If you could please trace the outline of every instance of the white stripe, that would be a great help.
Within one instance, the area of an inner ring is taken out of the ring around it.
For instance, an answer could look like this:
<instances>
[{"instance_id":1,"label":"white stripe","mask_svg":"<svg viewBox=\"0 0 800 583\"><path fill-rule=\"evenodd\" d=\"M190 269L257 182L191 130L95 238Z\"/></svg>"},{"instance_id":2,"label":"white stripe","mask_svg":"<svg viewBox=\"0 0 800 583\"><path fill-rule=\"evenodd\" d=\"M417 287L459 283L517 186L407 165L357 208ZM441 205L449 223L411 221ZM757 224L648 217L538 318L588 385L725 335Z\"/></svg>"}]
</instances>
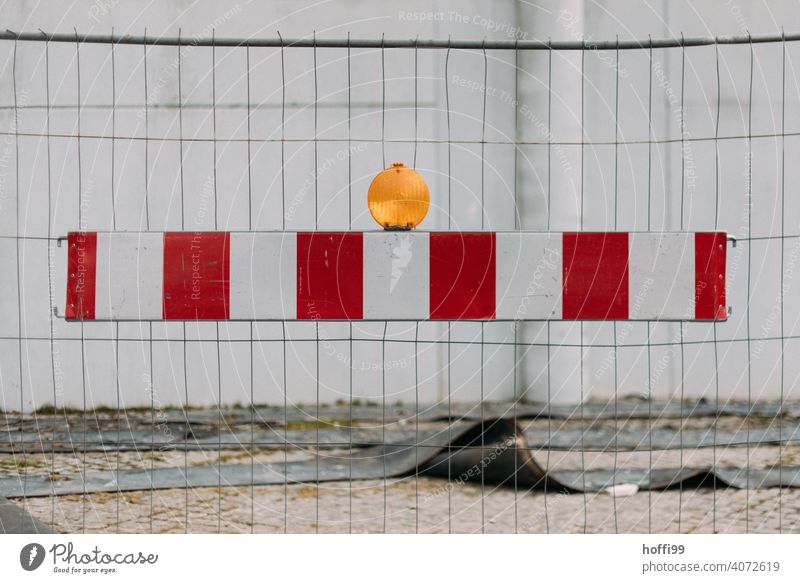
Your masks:
<instances>
[{"instance_id":1,"label":"white stripe","mask_svg":"<svg viewBox=\"0 0 800 583\"><path fill-rule=\"evenodd\" d=\"M162 318L163 274L163 233L97 233L96 282L96 319L157 320Z\"/></svg>"},{"instance_id":2,"label":"white stripe","mask_svg":"<svg viewBox=\"0 0 800 583\"><path fill-rule=\"evenodd\" d=\"M230 319L235 320L262 319L267 320L296 319L297 305L296 275L297 271L297 239L295 233L231 233L230 238Z\"/></svg>"},{"instance_id":3,"label":"white stripe","mask_svg":"<svg viewBox=\"0 0 800 583\"><path fill-rule=\"evenodd\" d=\"M363 276L364 280L363 295L363 319L429 319L430 246L428 233L394 232L370 232L363 235Z\"/></svg>"},{"instance_id":4,"label":"white stripe","mask_svg":"<svg viewBox=\"0 0 800 583\"><path fill-rule=\"evenodd\" d=\"M629 320L652 320L657 319L694 320L694 276L695 262L694 233L629 233Z\"/></svg>"},{"instance_id":5,"label":"white stripe","mask_svg":"<svg viewBox=\"0 0 800 583\"><path fill-rule=\"evenodd\" d=\"M562 318L562 237L560 233L497 233L496 238L496 318L516 320L557 319Z\"/></svg>"}]
</instances>

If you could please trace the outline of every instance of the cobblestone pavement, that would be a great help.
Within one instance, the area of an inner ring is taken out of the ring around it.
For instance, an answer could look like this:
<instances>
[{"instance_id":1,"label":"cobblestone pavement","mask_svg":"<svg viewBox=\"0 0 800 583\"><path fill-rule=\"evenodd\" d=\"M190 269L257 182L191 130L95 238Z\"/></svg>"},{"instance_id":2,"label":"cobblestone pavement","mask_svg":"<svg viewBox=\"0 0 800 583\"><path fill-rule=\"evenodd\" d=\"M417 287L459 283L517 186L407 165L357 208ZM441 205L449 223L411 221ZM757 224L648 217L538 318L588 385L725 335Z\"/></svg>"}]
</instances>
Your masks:
<instances>
[{"instance_id":1,"label":"cobblestone pavement","mask_svg":"<svg viewBox=\"0 0 800 583\"><path fill-rule=\"evenodd\" d=\"M614 533L800 532L800 489L773 489L746 490L708 488L642 492L624 498L601 494L529 491L470 483L454 483L451 489L443 479L409 477L385 480L268 486L162 490L124 493L18 499L36 518L62 532L196 532L361 532ZM307 459L314 449L305 447L286 451L275 449L250 452L246 450L126 452L6 455L0 456L0 476L120 469L232 463L255 463ZM537 462L547 469L646 468L690 466L717 466L763 468L800 463L800 444L787 444L624 452L532 451ZM707 429L714 421L706 417L680 420L631 420L617 424L621 428L671 425L680 429ZM717 419L718 428L736 429L747 422L741 418ZM530 427L547 427L547 420L526 421ZM613 420L604 423L605 428L617 426Z\"/></svg>"},{"instance_id":2,"label":"cobblestone pavement","mask_svg":"<svg viewBox=\"0 0 800 583\"><path fill-rule=\"evenodd\" d=\"M25 506L34 516L64 532L191 533L291 532L420 533L514 533L650 533L778 533L800 533L800 489L710 490L643 492L624 498L600 494L515 492L509 488L462 484L448 491L441 480L409 477L401 480L329 483L319 487L308 485L206 488L194 490L175 490L27 499Z\"/></svg>"},{"instance_id":3,"label":"cobblestone pavement","mask_svg":"<svg viewBox=\"0 0 800 583\"><path fill-rule=\"evenodd\" d=\"M469 483L454 483L451 489L443 479L407 477L396 479L303 485L182 489L28 499L23 503L37 518L63 532L473 532L569 533L644 532L668 533L715 532L800 532L800 489L715 490L708 488L643 492L628 497L575 493L530 491ZM719 465L745 466L747 451L743 448L651 452L551 452L535 452L535 458L544 467L556 468L669 467L710 464L715 458ZM154 467L249 462L251 455L246 451L120 453L119 467ZM70 456L25 456L28 472L54 467L60 472L115 468L117 464L116 454L91 454ZM799 446L761 446L750 448L749 457L752 468L798 462ZM271 451L254 454L254 463L308 458L308 453Z\"/></svg>"}]
</instances>

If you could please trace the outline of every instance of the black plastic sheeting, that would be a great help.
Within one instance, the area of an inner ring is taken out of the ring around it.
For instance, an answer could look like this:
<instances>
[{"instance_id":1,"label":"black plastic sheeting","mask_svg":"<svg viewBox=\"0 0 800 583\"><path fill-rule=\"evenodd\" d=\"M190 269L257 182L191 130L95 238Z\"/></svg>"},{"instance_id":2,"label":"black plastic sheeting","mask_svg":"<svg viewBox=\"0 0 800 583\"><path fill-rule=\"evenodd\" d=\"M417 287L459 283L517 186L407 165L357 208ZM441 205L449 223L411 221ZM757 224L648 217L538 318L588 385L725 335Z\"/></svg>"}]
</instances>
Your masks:
<instances>
[{"instance_id":1,"label":"black plastic sheeting","mask_svg":"<svg viewBox=\"0 0 800 583\"><path fill-rule=\"evenodd\" d=\"M590 402L579 405L554 405L505 402L476 404L439 404L415 409L402 406L361 405L350 407L346 405L323 406L318 409L314 406L265 407L257 406L252 409L225 409L218 411L193 411L165 410L161 422L213 423L223 422L229 425L248 424L253 421L278 426L286 421L307 421L319 418L350 419L357 421L379 423L403 420L436 421L493 419L502 417L566 419L587 421L609 419L677 419L702 416L739 416L754 415L773 418L779 416L800 417L800 401L760 401L754 404L743 401L729 401L717 403L706 399L691 400L651 401L644 399L621 398L616 402Z\"/></svg>"},{"instance_id":2,"label":"black plastic sheeting","mask_svg":"<svg viewBox=\"0 0 800 583\"><path fill-rule=\"evenodd\" d=\"M499 419L481 422L460 422L437 431L420 435L416 445L396 444L378 445L354 451L352 455L323 454L309 460L284 463L232 464L93 472L53 475L27 475L23 478L0 478L0 495L8 497L27 497L172 488L292 484L352 480L382 479L416 474L446 478L458 482L480 481L522 488L594 492L619 484L635 484L641 489L662 489L680 485L689 486L714 485L739 488L800 487L800 465L769 469L713 468L709 467L570 471L544 471L532 457L523 435L513 420Z\"/></svg>"},{"instance_id":3,"label":"black plastic sheeting","mask_svg":"<svg viewBox=\"0 0 800 583\"><path fill-rule=\"evenodd\" d=\"M146 451L187 450L212 451L220 449L282 449L286 447L324 449L374 446L386 442L412 444L415 438L415 426L381 428L341 427L322 426L317 429L299 429L241 430L223 427L174 427L169 430L147 427L139 430L121 422L118 428L84 431L68 428L50 432L12 431L0 435L0 453L26 454L119 451ZM524 428L525 441L529 449L548 449L554 451L634 451L770 445L800 442L800 423L783 421L780 427L776 419L767 425L746 426L730 429L682 429L674 426L622 428L617 429L607 426L592 426L583 429L561 425L549 428Z\"/></svg>"},{"instance_id":4,"label":"black plastic sheeting","mask_svg":"<svg viewBox=\"0 0 800 583\"><path fill-rule=\"evenodd\" d=\"M28 513L21 507L9 501L4 498L0 497L0 534L52 534L53 531Z\"/></svg>"},{"instance_id":5,"label":"black plastic sheeting","mask_svg":"<svg viewBox=\"0 0 800 583\"><path fill-rule=\"evenodd\" d=\"M86 451L211 450L249 447L263 449L290 447L328 449L344 446L367 447L384 443L412 443L416 424L430 430L430 424L500 418L526 420L560 419L548 428L528 426L525 430L526 443L533 449L601 451L634 451L795 443L800 441L800 401L767 401L751 404L741 401L730 401L718 404L703 399L691 401L650 401L627 398L614 403L588 403L568 406L509 403L485 403L481 405L429 406L418 411L402 407L382 408L360 404L316 408L311 406L265 407L195 411L161 410L157 412L105 410L101 412L0 415L0 453L70 453ZM706 429L681 429L668 421L705 416L710 420ZM659 424L646 427L610 427L609 421L657 419ZM713 419L718 416L739 416L744 418L739 427L716 429Z\"/></svg>"},{"instance_id":6,"label":"black plastic sheeting","mask_svg":"<svg viewBox=\"0 0 800 583\"><path fill-rule=\"evenodd\" d=\"M275 406L257 406L253 408L233 408L217 410L183 410L168 408L162 410L142 412L121 410L118 416L142 423L161 425L197 425L222 423L229 426L255 424L282 426L288 422L314 421L320 419L350 420L365 423L424 422L491 419L498 418L580 420L587 422L596 420L627 419L682 419L693 417L755 416L767 418L800 418L800 400L747 402L730 400L718 403L707 399L692 400L652 401L635 398L621 398L616 402L588 402L581 405L558 405L515 403L488 403L468 405L462 404L421 406L419 411L405 406L355 405L313 406L290 405L286 408ZM116 409L106 409L101 412L61 414L15 413L8 412L0 416L0 432L20 430L43 431L58 430L68 418L91 424L97 418L117 413Z\"/></svg>"}]
</instances>

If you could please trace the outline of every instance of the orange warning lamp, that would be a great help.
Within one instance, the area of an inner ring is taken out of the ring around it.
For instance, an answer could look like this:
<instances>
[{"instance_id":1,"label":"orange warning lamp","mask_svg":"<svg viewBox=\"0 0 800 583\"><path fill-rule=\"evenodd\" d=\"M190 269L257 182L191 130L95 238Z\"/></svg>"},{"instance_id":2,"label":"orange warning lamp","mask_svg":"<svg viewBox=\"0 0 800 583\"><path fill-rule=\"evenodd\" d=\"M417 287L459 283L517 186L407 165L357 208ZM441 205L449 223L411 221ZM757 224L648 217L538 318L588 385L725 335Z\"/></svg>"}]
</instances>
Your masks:
<instances>
[{"instance_id":1,"label":"orange warning lamp","mask_svg":"<svg viewBox=\"0 0 800 583\"><path fill-rule=\"evenodd\" d=\"M385 230L409 230L414 228L423 220L427 213L430 205L430 191L423 177L413 169L406 167L402 162L396 162L390 167L379 173L373 180L368 191L368 206L373 217Z\"/></svg>"}]
</instances>

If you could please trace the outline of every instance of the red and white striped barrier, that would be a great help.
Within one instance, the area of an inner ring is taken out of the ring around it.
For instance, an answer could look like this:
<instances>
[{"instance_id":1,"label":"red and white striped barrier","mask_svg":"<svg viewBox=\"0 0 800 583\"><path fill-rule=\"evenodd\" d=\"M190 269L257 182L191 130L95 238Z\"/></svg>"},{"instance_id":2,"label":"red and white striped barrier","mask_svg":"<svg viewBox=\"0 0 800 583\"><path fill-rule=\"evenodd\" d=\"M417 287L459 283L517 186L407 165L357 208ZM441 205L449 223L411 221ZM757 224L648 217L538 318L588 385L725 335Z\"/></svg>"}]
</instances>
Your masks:
<instances>
[{"instance_id":1,"label":"red and white striped barrier","mask_svg":"<svg viewBox=\"0 0 800 583\"><path fill-rule=\"evenodd\" d=\"M65 316L69 320L623 320L724 320L727 316L725 294L726 236L724 232L671 233L611 232L532 233L520 232L380 232L311 232L289 233L213 232L121 233L74 232L68 235L68 278Z\"/></svg>"}]
</instances>

